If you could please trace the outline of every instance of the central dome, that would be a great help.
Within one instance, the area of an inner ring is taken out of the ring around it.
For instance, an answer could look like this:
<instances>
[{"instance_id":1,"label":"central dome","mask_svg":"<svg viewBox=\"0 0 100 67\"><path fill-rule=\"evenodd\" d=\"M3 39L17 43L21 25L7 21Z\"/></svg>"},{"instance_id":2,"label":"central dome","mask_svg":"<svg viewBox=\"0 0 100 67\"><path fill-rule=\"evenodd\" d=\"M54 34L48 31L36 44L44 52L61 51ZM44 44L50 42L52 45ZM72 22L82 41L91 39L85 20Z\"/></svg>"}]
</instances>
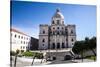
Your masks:
<instances>
[{"instance_id":1,"label":"central dome","mask_svg":"<svg viewBox=\"0 0 100 67\"><path fill-rule=\"evenodd\" d=\"M53 17L53 18L57 18L64 19L64 17L58 8L57 10L56 8L56 12Z\"/></svg>"}]
</instances>

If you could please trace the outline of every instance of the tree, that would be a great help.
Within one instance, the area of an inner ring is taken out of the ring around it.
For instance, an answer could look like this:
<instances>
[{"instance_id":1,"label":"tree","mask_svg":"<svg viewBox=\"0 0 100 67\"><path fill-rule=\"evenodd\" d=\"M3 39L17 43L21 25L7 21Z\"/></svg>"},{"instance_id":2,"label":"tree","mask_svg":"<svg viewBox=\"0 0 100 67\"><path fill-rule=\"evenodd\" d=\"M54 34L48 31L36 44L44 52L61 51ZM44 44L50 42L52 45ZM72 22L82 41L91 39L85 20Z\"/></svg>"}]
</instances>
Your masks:
<instances>
[{"instance_id":1,"label":"tree","mask_svg":"<svg viewBox=\"0 0 100 67\"><path fill-rule=\"evenodd\" d=\"M96 54L94 50L96 47L96 37L93 37L90 39L86 37L85 40L85 45L87 50L91 50L96 57Z\"/></svg>"},{"instance_id":2,"label":"tree","mask_svg":"<svg viewBox=\"0 0 100 67\"><path fill-rule=\"evenodd\" d=\"M96 47L96 37L92 37L90 40L87 36L85 39L86 40L80 41L76 41L72 49L72 51L76 54L81 54L83 60L83 53L88 50L91 50L93 52L94 56L96 56L96 52L94 50Z\"/></svg>"},{"instance_id":3,"label":"tree","mask_svg":"<svg viewBox=\"0 0 100 67\"><path fill-rule=\"evenodd\" d=\"M94 50L96 47L96 37L94 37L90 39L89 43L89 47L90 49L94 54L96 57L96 52Z\"/></svg>"},{"instance_id":4,"label":"tree","mask_svg":"<svg viewBox=\"0 0 100 67\"><path fill-rule=\"evenodd\" d=\"M76 41L72 49L72 50L75 54L79 54L80 52L80 42L78 41Z\"/></svg>"},{"instance_id":5,"label":"tree","mask_svg":"<svg viewBox=\"0 0 100 67\"><path fill-rule=\"evenodd\" d=\"M16 52L15 58L14 67L16 67L17 59L17 57L20 51L17 49Z\"/></svg>"},{"instance_id":6,"label":"tree","mask_svg":"<svg viewBox=\"0 0 100 67\"><path fill-rule=\"evenodd\" d=\"M85 48L84 43L84 41L76 41L74 47L73 45L72 51L76 54L81 55L82 61L83 63L83 53Z\"/></svg>"}]
</instances>

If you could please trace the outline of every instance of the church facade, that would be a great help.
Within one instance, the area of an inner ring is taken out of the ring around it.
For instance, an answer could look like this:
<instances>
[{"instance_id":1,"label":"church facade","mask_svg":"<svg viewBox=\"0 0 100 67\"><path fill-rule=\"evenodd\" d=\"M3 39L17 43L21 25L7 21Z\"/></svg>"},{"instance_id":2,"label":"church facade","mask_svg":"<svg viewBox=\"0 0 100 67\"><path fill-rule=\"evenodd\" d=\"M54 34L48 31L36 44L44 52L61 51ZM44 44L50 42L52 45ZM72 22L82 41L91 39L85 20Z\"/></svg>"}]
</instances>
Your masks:
<instances>
[{"instance_id":1,"label":"church facade","mask_svg":"<svg viewBox=\"0 0 100 67\"><path fill-rule=\"evenodd\" d=\"M61 13L59 9L57 9L54 15L51 20L51 25L46 24L42 25L44 24L40 24L39 29L40 27L39 34L39 45L38 49L40 50L53 49L61 49L72 48L73 47L76 40L76 26L74 25L67 24L66 26L64 23L64 17L62 13Z\"/></svg>"}]
</instances>

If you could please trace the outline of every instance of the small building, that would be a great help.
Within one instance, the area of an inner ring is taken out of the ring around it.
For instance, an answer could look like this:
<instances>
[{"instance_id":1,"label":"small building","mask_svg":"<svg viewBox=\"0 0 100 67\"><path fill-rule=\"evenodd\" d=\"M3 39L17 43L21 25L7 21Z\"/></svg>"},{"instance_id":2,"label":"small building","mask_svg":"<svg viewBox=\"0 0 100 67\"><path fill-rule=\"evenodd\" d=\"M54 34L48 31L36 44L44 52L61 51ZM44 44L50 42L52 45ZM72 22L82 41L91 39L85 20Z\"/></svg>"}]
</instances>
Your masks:
<instances>
[{"instance_id":1,"label":"small building","mask_svg":"<svg viewBox=\"0 0 100 67\"><path fill-rule=\"evenodd\" d=\"M31 37L29 48L29 50L38 50L38 39Z\"/></svg>"},{"instance_id":2,"label":"small building","mask_svg":"<svg viewBox=\"0 0 100 67\"><path fill-rule=\"evenodd\" d=\"M26 52L24 51L28 50L37 50L38 48L38 39L32 37L22 32L20 32L20 31L13 28L10 29L11 38L10 42L11 46L11 51L15 51L18 50Z\"/></svg>"}]
</instances>

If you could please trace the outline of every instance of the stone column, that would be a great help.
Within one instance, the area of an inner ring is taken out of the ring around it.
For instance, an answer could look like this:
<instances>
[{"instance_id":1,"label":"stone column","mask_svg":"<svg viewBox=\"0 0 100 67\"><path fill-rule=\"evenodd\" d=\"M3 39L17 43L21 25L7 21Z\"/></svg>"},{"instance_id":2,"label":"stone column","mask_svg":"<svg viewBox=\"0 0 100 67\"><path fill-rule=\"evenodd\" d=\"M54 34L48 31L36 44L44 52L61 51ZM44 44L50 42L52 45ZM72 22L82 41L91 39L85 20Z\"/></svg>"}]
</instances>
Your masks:
<instances>
[{"instance_id":1,"label":"stone column","mask_svg":"<svg viewBox=\"0 0 100 67\"><path fill-rule=\"evenodd\" d=\"M59 38L60 40L60 50L62 47L62 35L58 37L61 37Z\"/></svg>"},{"instance_id":2,"label":"stone column","mask_svg":"<svg viewBox=\"0 0 100 67\"><path fill-rule=\"evenodd\" d=\"M65 39L64 43L65 49L67 47L66 44L66 37L64 37L64 41Z\"/></svg>"},{"instance_id":3,"label":"stone column","mask_svg":"<svg viewBox=\"0 0 100 67\"><path fill-rule=\"evenodd\" d=\"M57 44L56 39L56 35L54 36L55 38L55 49L57 49Z\"/></svg>"}]
</instances>

